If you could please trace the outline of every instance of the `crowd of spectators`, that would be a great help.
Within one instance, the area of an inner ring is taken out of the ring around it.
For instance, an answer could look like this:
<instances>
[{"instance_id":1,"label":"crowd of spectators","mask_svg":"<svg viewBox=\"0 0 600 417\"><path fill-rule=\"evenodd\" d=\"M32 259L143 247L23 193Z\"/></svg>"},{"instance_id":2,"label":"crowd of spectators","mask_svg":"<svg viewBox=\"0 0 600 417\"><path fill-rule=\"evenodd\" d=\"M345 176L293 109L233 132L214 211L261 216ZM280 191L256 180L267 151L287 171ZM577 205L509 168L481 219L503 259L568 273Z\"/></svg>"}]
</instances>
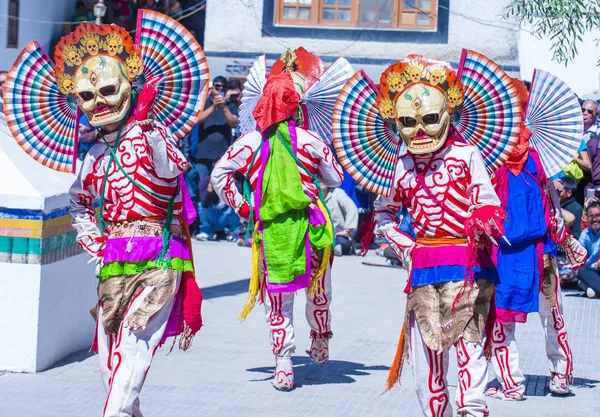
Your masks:
<instances>
[{"instance_id":1,"label":"crowd of spectators","mask_svg":"<svg viewBox=\"0 0 600 417\"><path fill-rule=\"evenodd\" d=\"M135 29L135 18L138 9L146 9L155 11L170 15L176 15L183 11L182 3L178 0L103 0L106 7L106 13L103 19L103 23L114 23L129 30ZM73 26L68 29L73 29L77 24L86 21L94 21L93 8L97 0L78 0L75 4L75 10L71 18L71 22L73 22Z\"/></svg>"},{"instance_id":2,"label":"crowd of spectators","mask_svg":"<svg viewBox=\"0 0 600 417\"><path fill-rule=\"evenodd\" d=\"M583 291L588 298L595 298L600 296L600 152L598 144L600 137L599 105L597 101L591 100L583 100L581 104L584 127L584 132L578 154L565 170L556 176L554 183L558 193L565 222L575 236L588 251L588 258L586 266L574 272L566 267L564 258L559 251L558 256L561 284L565 288L577 288Z\"/></svg>"}]
</instances>

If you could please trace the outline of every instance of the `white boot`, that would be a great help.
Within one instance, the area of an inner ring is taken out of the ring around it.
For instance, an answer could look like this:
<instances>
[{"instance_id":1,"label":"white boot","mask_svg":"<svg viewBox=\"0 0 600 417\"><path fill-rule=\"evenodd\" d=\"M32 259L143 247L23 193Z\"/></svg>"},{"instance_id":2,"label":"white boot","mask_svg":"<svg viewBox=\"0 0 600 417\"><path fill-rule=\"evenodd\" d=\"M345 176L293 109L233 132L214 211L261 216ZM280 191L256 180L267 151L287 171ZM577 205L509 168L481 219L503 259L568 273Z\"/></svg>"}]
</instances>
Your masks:
<instances>
[{"instance_id":1,"label":"white boot","mask_svg":"<svg viewBox=\"0 0 600 417\"><path fill-rule=\"evenodd\" d=\"M310 336L312 340L310 350L305 351L313 361L317 364L321 365L329 360L329 350L328 346L329 342L329 336L318 335L312 330Z\"/></svg>"},{"instance_id":2,"label":"white boot","mask_svg":"<svg viewBox=\"0 0 600 417\"><path fill-rule=\"evenodd\" d=\"M553 373L549 388L553 394L558 395L564 396L570 394L569 381L570 376L562 375L557 373Z\"/></svg>"},{"instance_id":3,"label":"white boot","mask_svg":"<svg viewBox=\"0 0 600 417\"><path fill-rule=\"evenodd\" d=\"M503 390L499 387L493 387L488 389L485 394L489 397L507 401L522 401L526 399L526 398L520 391L519 387L512 389Z\"/></svg>"},{"instance_id":4,"label":"white boot","mask_svg":"<svg viewBox=\"0 0 600 417\"><path fill-rule=\"evenodd\" d=\"M291 391L294 387L294 377L293 366L292 361L290 357L276 357L276 368L274 374L274 380L272 384L275 389L283 391Z\"/></svg>"}]
</instances>

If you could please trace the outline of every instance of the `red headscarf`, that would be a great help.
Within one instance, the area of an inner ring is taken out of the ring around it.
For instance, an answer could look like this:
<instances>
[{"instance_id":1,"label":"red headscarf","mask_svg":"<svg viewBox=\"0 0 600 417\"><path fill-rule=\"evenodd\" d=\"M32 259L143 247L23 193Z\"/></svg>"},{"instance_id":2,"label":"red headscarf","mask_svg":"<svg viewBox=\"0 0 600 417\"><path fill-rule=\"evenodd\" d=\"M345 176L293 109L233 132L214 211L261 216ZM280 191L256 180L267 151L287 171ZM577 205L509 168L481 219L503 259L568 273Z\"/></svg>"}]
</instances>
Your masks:
<instances>
[{"instance_id":1,"label":"red headscarf","mask_svg":"<svg viewBox=\"0 0 600 417\"><path fill-rule=\"evenodd\" d=\"M300 97L295 90L290 72L285 72L276 75L274 74L269 75L268 80L263 89L263 93L256 106L253 112L253 116L257 123L260 130L264 132L273 124L292 118L299 107Z\"/></svg>"}]
</instances>

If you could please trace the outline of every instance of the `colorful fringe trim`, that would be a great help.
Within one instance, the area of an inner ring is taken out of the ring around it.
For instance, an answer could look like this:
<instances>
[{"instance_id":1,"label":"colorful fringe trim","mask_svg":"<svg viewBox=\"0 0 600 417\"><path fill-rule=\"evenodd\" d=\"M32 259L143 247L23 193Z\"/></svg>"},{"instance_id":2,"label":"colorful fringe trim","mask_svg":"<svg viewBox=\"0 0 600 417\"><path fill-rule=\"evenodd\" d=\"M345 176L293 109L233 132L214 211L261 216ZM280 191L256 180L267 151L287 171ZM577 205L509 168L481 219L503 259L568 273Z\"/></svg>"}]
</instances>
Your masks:
<instances>
[{"instance_id":1,"label":"colorful fringe trim","mask_svg":"<svg viewBox=\"0 0 600 417\"><path fill-rule=\"evenodd\" d=\"M408 353L408 344L407 340L408 326L408 308L405 312L405 315L394 360L390 368L386 382L385 390L380 395L384 394L391 390L396 384L400 385L400 381L402 373L404 361Z\"/></svg>"},{"instance_id":2,"label":"colorful fringe trim","mask_svg":"<svg viewBox=\"0 0 600 417\"><path fill-rule=\"evenodd\" d=\"M322 257L321 264L316 274L312 277L311 282L308 288L308 292L309 296L314 297L315 294L320 285L319 282L320 277L324 274L330 262L332 246L330 245L324 248ZM317 204L319 208L322 212L326 220L326 226L333 237L334 234L331 220L329 214L327 210L320 199L317 199ZM324 288L320 288L322 292L325 292Z\"/></svg>"}]
</instances>

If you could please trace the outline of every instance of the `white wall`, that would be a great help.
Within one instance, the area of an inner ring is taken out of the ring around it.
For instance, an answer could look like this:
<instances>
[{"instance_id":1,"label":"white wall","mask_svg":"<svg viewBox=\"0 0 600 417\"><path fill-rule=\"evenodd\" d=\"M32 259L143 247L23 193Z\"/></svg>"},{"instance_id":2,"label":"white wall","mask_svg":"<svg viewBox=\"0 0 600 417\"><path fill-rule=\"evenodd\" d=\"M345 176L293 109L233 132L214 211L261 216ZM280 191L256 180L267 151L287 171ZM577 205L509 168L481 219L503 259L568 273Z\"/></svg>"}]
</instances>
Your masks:
<instances>
[{"instance_id":1,"label":"white wall","mask_svg":"<svg viewBox=\"0 0 600 417\"><path fill-rule=\"evenodd\" d=\"M503 8L510 3L510 0L450 0L451 12L449 19L449 36L447 44L422 44L391 42L370 42L347 40L306 39L301 37L303 28L298 28L299 38L273 38L261 36L263 5L263 0L207 0L205 39L205 50L222 52L226 51L266 53L282 53L286 46L294 47L303 46L313 53L327 55L340 55L345 57L382 58L397 60L411 53L419 53L429 57L458 62L462 48L472 49L482 53L500 64L507 63L516 64L518 59L517 47L518 30L505 28L512 24L500 19ZM242 3L246 4L254 7L243 7ZM382 39L385 39L385 31L382 31ZM211 70L212 76L219 75ZM484 22L479 24L473 18Z\"/></svg>"},{"instance_id":2,"label":"white wall","mask_svg":"<svg viewBox=\"0 0 600 417\"><path fill-rule=\"evenodd\" d=\"M97 303L96 291L97 281L94 275L95 263L87 264L90 258L87 252L74 257L42 266L40 283L39 316L37 347L36 370L40 371L46 369L59 360L79 350L88 349L91 345L96 324L88 311Z\"/></svg>"},{"instance_id":3,"label":"white wall","mask_svg":"<svg viewBox=\"0 0 600 417\"><path fill-rule=\"evenodd\" d=\"M40 292L39 280L41 265L16 264L0 262L0 327L2 334L0 338L0 370L6 370L18 372L36 372L36 367L39 306Z\"/></svg>"},{"instance_id":4,"label":"white wall","mask_svg":"<svg viewBox=\"0 0 600 417\"><path fill-rule=\"evenodd\" d=\"M25 21L19 21L19 48L6 48L7 42L7 36L8 18L4 16L0 16L0 70L8 70L24 46L30 41L34 39L38 41L45 51L50 54L50 46L55 36L60 36L61 32L61 24L56 24L37 23ZM75 0L20 0L19 16L22 18L32 19L40 21L69 21L74 11ZM0 14L4 15L8 15L8 0L0 0Z\"/></svg>"},{"instance_id":5,"label":"white wall","mask_svg":"<svg viewBox=\"0 0 600 417\"><path fill-rule=\"evenodd\" d=\"M600 59L600 47L595 44L594 39L600 39L600 30L595 32L590 32L583 36L585 41L578 43L579 54L569 66L552 61L551 43L550 39L538 39L525 31L521 31L519 43L519 50L521 74L522 79L531 80L535 67L550 72L563 80L582 98L591 97L600 97L600 68L597 64Z\"/></svg>"},{"instance_id":6,"label":"white wall","mask_svg":"<svg viewBox=\"0 0 600 417\"><path fill-rule=\"evenodd\" d=\"M0 339L0 369L15 372L38 372L46 369L61 359L73 353L90 347L95 327L95 323L89 313L90 308L96 303L96 280L94 276L94 264L87 264L89 257L86 253L46 265L0 263L0 328L2 332Z\"/></svg>"}]
</instances>

